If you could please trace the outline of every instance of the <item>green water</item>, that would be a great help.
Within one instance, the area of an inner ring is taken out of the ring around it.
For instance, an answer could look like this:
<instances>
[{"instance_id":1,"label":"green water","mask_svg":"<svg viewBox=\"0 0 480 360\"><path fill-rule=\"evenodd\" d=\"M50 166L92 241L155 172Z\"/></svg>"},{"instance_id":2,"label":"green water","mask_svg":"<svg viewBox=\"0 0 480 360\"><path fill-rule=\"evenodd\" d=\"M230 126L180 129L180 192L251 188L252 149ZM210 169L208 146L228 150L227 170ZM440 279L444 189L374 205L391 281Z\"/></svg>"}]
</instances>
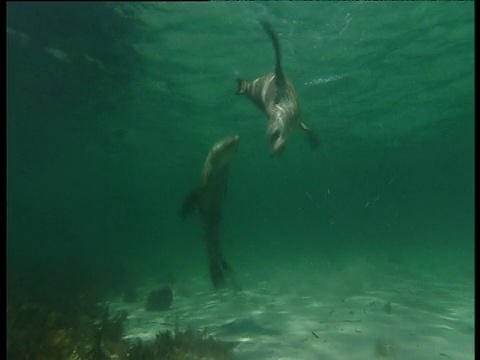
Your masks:
<instances>
[{"instance_id":1,"label":"green water","mask_svg":"<svg viewBox=\"0 0 480 360\"><path fill-rule=\"evenodd\" d=\"M222 238L225 253L241 279L242 271L295 260L312 263L326 260L339 263L359 255L385 264L426 270L438 275L452 272L473 280L474 214L474 2L361 2L109 3L7 3L7 257L10 273L37 261L71 257L94 262L123 262L149 275L166 268L179 278L208 272L198 219L181 222L178 213L185 194L199 183L201 168L211 145L228 135L240 135L240 149L231 166L228 194L223 213ZM279 34L284 69L298 91L304 121L319 134L320 148L312 152L301 133L293 135L280 159L270 159L266 135L266 116L244 98L236 95L236 76L253 79L274 70L273 48L256 19L267 18Z\"/></svg>"}]
</instances>

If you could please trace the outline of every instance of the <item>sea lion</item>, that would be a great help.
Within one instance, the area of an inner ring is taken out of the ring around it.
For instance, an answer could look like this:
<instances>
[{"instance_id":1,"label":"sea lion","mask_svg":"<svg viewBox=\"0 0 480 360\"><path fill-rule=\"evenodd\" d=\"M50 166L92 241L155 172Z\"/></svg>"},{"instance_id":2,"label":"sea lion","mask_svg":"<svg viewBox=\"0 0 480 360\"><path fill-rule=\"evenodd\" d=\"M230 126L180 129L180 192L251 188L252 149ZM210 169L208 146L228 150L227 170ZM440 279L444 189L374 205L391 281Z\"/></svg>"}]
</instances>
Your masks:
<instances>
[{"instance_id":1,"label":"sea lion","mask_svg":"<svg viewBox=\"0 0 480 360\"><path fill-rule=\"evenodd\" d=\"M271 150L271 157L279 157L284 150L287 140L294 130L299 129L303 130L306 134L311 145L315 149L318 145L318 139L315 133L301 121L301 115L297 93L293 85L283 72L281 65L281 56L280 45L277 37L270 24L265 21L260 21L260 23L272 41L275 50L276 64L275 72L256 79L252 82L242 79L237 79L238 85L238 94L245 94L259 106L269 117L267 133Z\"/></svg>"},{"instance_id":2,"label":"sea lion","mask_svg":"<svg viewBox=\"0 0 480 360\"><path fill-rule=\"evenodd\" d=\"M229 169L230 163L237 151L239 140L239 136L232 136L224 139L213 146L209 152L204 165L201 176L201 185L191 191L184 201L181 211L181 216L183 220L197 209L202 226L204 243L205 243L209 260L209 268L211 281L216 289L224 285L229 281L235 290L241 290L234 276L232 269L225 259L221 250L219 232L221 220L221 208L226 197Z\"/></svg>"}]
</instances>

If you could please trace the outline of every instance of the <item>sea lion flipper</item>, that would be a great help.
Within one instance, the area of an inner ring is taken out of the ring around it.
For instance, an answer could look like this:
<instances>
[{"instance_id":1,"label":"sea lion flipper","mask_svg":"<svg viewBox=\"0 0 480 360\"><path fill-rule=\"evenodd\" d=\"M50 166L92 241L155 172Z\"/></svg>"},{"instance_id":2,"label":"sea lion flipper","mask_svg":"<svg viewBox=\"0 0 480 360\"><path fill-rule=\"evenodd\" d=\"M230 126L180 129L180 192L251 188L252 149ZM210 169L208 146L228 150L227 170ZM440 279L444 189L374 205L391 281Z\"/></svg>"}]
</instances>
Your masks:
<instances>
[{"instance_id":1,"label":"sea lion flipper","mask_svg":"<svg viewBox=\"0 0 480 360\"><path fill-rule=\"evenodd\" d=\"M225 285L229 281L235 291L240 291L243 289L237 281L235 277L232 269L225 259L221 258L211 258L209 266L210 270L210 274L211 280L215 288L219 288Z\"/></svg>"},{"instance_id":2,"label":"sea lion flipper","mask_svg":"<svg viewBox=\"0 0 480 360\"><path fill-rule=\"evenodd\" d=\"M237 94L243 94L247 92L248 91L249 83L249 82L243 79L237 78L237 82L238 86Z\"/></svg>"},{"instance_id":3,"label":"sea lion flipper","mask_svg":"<svg viewBox=\"0 0 480 360\"><path fill-rule=\"evenodd\" d=\"M317 134L310 128L302 122L300 122L301 128L306 134L307 136L307 138L312 148L315 149L319 146L319 140Z\"/></svg>"},{"instance_id":4,"label":"sea lion flipper","mask_svg":"<svg viewBox=\"0 0 480 360\"><path fill-rule=\"evenodd\" d=\"M197 209L201 192L201 187L197 187L190 192L185 199L183 203L182 208L180 213L182 220L186 218L187 216L191 214Z\"/></svg>"}]
</instances>

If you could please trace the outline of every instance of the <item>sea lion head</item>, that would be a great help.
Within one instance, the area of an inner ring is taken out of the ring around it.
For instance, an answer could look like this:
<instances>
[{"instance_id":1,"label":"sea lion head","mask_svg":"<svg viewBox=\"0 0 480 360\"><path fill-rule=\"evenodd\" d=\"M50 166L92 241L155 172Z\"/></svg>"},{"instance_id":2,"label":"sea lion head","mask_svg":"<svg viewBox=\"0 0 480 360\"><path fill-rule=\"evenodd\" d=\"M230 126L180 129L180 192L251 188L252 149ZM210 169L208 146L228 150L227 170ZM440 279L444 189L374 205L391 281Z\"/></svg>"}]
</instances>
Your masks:
<instances>
[{"instance_id":1,"label":"sea lion head","mask_svg":"<svg viewBox=\"0 0 480 360\"><path fill-rule=\"evenodd\" d=\"M218 163L218 166L221 166L230 163L230 162L238 150L239 138L236 134L235 136L231 136L226 138L220 142L215 145L214 152L216 155L214 161Z\"/></svg>"},{"instance_id":2,"label":"sea lion head","mask_svg":"<svg viewBox=\"0 0 480 360\"><path fill-rule=\"evenodd\" d=\"M228 166L238 150L239 138L236 134L235 136L230 136L215 144L210 151L207 157L204 168L202 177L205 179L218 172Z\"/></svg>"}]
</instances>

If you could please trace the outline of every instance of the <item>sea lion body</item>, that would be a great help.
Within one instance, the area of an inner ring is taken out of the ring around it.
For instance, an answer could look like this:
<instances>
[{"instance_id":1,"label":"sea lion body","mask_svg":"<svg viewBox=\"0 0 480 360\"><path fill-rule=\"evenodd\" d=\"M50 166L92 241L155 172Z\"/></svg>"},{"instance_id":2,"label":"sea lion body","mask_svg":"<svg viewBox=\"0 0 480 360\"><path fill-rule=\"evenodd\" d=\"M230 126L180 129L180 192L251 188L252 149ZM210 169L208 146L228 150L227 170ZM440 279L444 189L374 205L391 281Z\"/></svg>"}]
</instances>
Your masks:
<instances>
[{"instance_id":1,"label":"sea lion body","mask_svg":"<svg viewBox=\"0 0 480 360\"><path fill-rule=\"evenodd\" d=\"M251 82L243 79L237 79L239 87L238 94L245 94L259 106L267 115L269 119L267 129L267 135L270 145L272 157L279 156L285 148L286 142L292 133L297 129L303 130L307 135L312 147L318 147L318 141L314 132L301 121L301 113L298 99L298 95L292 83L285 75L281 66L281 58L279 41L270 24L264 21L260 23L269 36L275 49L276 61L276 68L274 72L258 78Z\"/></svg>"},{"instance_id":2,"label":"sea lion body","mask_svg":"<svg viewBox=\"0 0 480 360\"><path fill-rule=\"evenodd\" d=\"M239 136L231 136L215 144L209 152L204 165L201 176L201 185L190 192L182 205L181 215L183 219L196 210L198 210L200 221L202 226L204 242L206 247L209 260L210 278L216 289L230 281L236 291L240 289L232 270L223 255L220 244L220 239L221 209L226 197L230 162L234 157L238 148Z\"/></svg>"}]
</instances>

